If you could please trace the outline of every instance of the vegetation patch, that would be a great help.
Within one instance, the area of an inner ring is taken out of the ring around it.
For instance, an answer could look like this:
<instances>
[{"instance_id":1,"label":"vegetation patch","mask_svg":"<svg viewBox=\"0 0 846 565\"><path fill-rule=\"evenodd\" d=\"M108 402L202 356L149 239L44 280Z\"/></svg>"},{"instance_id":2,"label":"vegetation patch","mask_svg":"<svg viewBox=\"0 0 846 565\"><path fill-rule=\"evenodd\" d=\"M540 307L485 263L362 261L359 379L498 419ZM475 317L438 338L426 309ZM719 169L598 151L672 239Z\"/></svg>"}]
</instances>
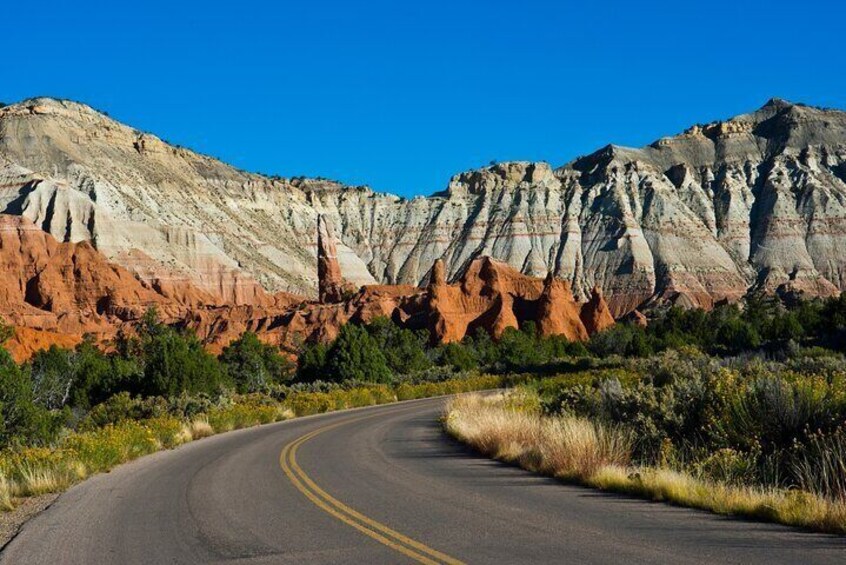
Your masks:
<instances>
[{"instance_id":1,"label":"vegetation patch","mask_svg":"<svg viewBox=\"0 0 846 565\"><path fill-rule=\"evenodd\" d=\"M639 432L632 427L568 413L549 415L542 411L535 386L524 386L513 392L496 396L466 395L451 400L444 415L444 427L448 433L485 455L569 482L679 505L832 533L846 534L846 502L841 491L833 492L827 482L810 481L801 486L797 483L790 486L766 484L754 475L741 477L732 470L726 475L726 467L740 465L736 452L716 453L716 457L726 460L709 466L699 461L682 462L668 458L649 464L638 454ZM844 463L843 459L833 463L829 455L822 459L803 458L804 465L812 470L812 477L827 476L825 470Z\"/></svg>"},{"instance_id":2,"label":"vegetation patch","mask_svg":"<svg viewBox=\"0 0 846 565\"><path fill-rule=\"evenodd\" d=\"M20 366L0 347L0 507L9 509L26 496L58 491L83 478L134 458L221 432L340 409L486 389L520 386L517 391L489 406L482 402L473 410L496 416L488 422L463 420L484 452L569 480L730 513L759 516L839 532L843 522L838 513L846 497L846 375L846 297L786 303L768 298L751 298L742 305L721 306L710 312L672 308L655 314L647 328L622 322L582 343L540 335L532 323L506 331L497 341L482 331L453 344L430 344L427 333L400 328L384 318L362 326L346 324L332 343L303 343L295 364L286 354L247 331L216 356L208 353L193 333L159 322L153 309L103 351L89 338L73 349L51 347ZM12 333L0 326L0 342Z\"/></svg>"}]
</instances>

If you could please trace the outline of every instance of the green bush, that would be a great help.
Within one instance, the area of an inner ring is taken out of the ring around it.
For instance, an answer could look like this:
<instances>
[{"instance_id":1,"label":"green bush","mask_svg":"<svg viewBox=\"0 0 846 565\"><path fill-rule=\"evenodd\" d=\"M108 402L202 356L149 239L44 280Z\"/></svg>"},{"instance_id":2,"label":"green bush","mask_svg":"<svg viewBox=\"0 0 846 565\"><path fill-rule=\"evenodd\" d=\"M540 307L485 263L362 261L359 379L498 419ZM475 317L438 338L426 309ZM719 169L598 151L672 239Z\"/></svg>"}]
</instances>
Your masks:
<instances>
[{"instance_id":1,"label":"green bush","mask_svg":"<svg viewBox=\"0 0 846 565\"><path fill-rule=\"evenodd\" d=\"M55 438L64 420L63 414L52 413L36 403L32 382L27 372L17 365L5 349L0 348L0 429L0 448L13 444L40 445L48 443Z\"/></svg>"},{"instance_id":2,"label":"green bush","mask_svg":"<svg viewBox=\"0 0 846 565\"><path fill-rule=\"evenodd\" d=\"M206 351L201 342L192 333L178 330L157 321L155 311L151 310L137 326L135 336L120 332L115 341L115 351L107 355L100 352L90 339L84 340L68 358L73 377L69 395L71 405L85 409L104 402L116 394L123 392L146 397L174 397L183 393L196 394L216 394L231 383L227 373L215 357Z\"/></svg>"},{"instance_id":3,"label":"green bush","mask_svg":"<svg viewBox=\"0 0 846 565\"><path fill-rule=\"evenodd\" d=\"M114 362L97 347L92 338L87 336L76 348L73 358L74 370L74 379L71 386L69 402L71 406L87 409L93 405L104 401L111 395L114 381L120 381L125 379L126 368L119 363ZM133 367L130 373L138 373L137 367Z\"/></svg>"},{"instance_id":4,"label":"green bush","mask_svg":"<svg viewBox=\"0 0 846 565\"><path fill-rule=\"evenodd\" d=\"M392 374L384 354L380 348L378 342L362 327L352 324L347 324L342 327L338 337L332 344L328 350L326 368L328 369L326 377L335 382L352 381L384 383L389 383L392 379Z\"/></svg>"},{"instance_id":5,"label":"green bush","mask_svg":"<svg viewBox=\"0 0 846 565\"><path fill-rule=\"evenodd\" d=\"M478 367L478 361L471 346L464 343L452 342L439 347L437 352L438 364L442 366L448 367L456 371L467 371L472 370Z\"/></svg>"},{"instance_id":6,"label":"green bush","mask_svg":"<svg viewBox=\"0 0 846 565\"><path fill-rule=\"evenodd\" d=\"M426 345L428 338L428 332L424 331L414 332L410 330L401 328L386 317L379 317L364 327L375 341L379 349L383 354L390 370L395 374L410 374L426 370L432 366L432 362L426 354Z\"/></svg>"},{"instance_id":7,"label":"green bush","mask_svg":"<svg viewBox=\"0 0 846 565\"><path fill-rule=\"evenodd\" d=\"M652 358L629 363L629 368L591 371L542 380L536 386L546 413L578 415L630 430L635 440L635 462L692 471L711 480L741 484L789 487L798 485L823 496L846 495L838 486L845 483L828 477L840 465L846 470L841 434L846 417L846 365L839 356L817 354L810 358L795 358L786 363L745 358L721 361L688 348L681 352L669 351ZM802 366L802 373L791 369Z\"/></svg>"},{"instance_id":8,"label":"green bush","mask_svg":"<svg viewBox=\"0 0 846 565\"><path fill-rule=\"evenodd\" d=\"M301 350L298 358L297 379L298 381L307 383L321 381L327 378L327 373L328 347L322 343L315 343L311 344L306 344Z\"/></svg>"},{"instance_id":9,"label":"green bush","mask_svg":"<svg viewBox=\"0 0 846 565\"><path fill-rule=\"evenodd\" d=\"M593 335L588 343L587 348L591 353L599 357L607 357L615 355L630 357L643 357L653 354L657 348L655 338L648 334L646 330L635 324L629 323L619 323ZM668 338L678 341L673 345L681 345L684 340L676 340L676 333L670 333Z\"/></svg>"},{"instance_id":10,"label":"green bush","mask_svg":"<svg viewBox=\"0 0 846 565\"><path fill-rule=\"evenodd\" d=\"M180 332L163 324L157 324L154 328L144 333L142 339L142 345L144 353L144 367L143 380L137 384L139 392L146 396L174 396L182 392L194 393L219 391L226 381L225 375L216 358L205 350L203 346L193 334Z\"/></svg>"},{"instance_id":11,"label":"green bush","mask_svg":"<svg viewBox=\"0 0 846 565\"><path fill-rule=\"evenodd\" d=\"M256 334L252 332L244 332L239 338L224 348L219 358L229 379L233 382L238 392L245 393L264 391L271 386L285 383L292 377L293 363L281 354L279 348L261 342Z\"/></svg>"}]
</instances>

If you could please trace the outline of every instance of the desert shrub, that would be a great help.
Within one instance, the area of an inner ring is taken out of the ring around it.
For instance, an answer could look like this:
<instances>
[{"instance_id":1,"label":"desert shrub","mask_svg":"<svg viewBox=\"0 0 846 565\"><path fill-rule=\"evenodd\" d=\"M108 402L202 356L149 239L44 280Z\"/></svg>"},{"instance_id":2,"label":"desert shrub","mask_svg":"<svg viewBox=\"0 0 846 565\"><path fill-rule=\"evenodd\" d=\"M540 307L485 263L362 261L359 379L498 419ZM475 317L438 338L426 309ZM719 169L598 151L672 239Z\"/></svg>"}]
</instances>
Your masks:
<instances>
[{"instance_id":1,"label":"desert shrub","mask_svg":"<svg viewBox=\"0 0 846 565\"><path fill-rule=\"evenodd\" d=\"M593 354L600 357L606 357L614 355L644 357L655 352L656 348L655 340L641 327L631 323L619 323L591 336L586 348Z\"/></svg>"},{"instance_id":2,"label":"desert shrub","mask_svg":"<svg viewBox=\"0 0 846 565\"><path fill-rule=\"evenodd\" d=\"M151 310L137 326L135 334L120 333L114 341L115 351L107 355L99 352L91 340L84 340L76 349L71 358L74 376L69 396L73 405L84 409L103 402L122 391L146 397L163 396L176 396L182 393L217 393L230 383L226 372L216 358L205 350L202 344L193 333L170 327L157 321L155 311Z\"/></svg>"},{"instance_id":3,"label":"desert shrub","mask_svg":"<svg viewBox=\"0 0 846 565\"><path fill-rule=\"evenodd\" d=\"M116 465L146 454L156 451L161 448L161 443L149 428L139 422L131 421L125 421L117 425L109 425L92 431L69 436L63 443L63 447L71 451L82 461L89 472L97 472L109 469Z\"/></svg>"},{"instance_id":4,"label":"desert shrub","mask_svg":"<svg viewBox=\"0 0 846 565\"><path fill-rule=\"evenodd\" d=\"M140 398L132 398L128 392L122 392L113 396L106 401L98 404L93 407L79 424L79 428L85 430L96 429L111 424L116 424L125 420L132 419L141 419L151 416L143 408L143 404Z\"/></svg>"},{"instance_id":5,"label":"desert shrub","mask_svg":"<svg viewBox=\"0 0 846 565\"><path fill-rule=\"evenodd\" d=\"M224 406L212 408L206 415L206 420L212 429L217 433L279 421L288 417L286 411L279 404L263 402L259 399L254 399L245 398L228 406Z\"/></svg>"},{"instance_id":6,"label":"desert shrub","mask_svg":"<svg viewBox=\"0 0 846 565\"><path fill-rule=\"evenodd\" d=\"M378 342L362 327L352 324L346 324L342 328L337 339L333 342L327 354L328 378L337 382L352 380L367 382L389 383L393 377L384 354L380 348Z\"/></svg>"},{"instance_id":7,"label":"desert shrub","mask_svg":"<svg viewBox=\"0 0 846 565\"><path fill-rule=\"evenodd\" d=\"M452 342L441 346L437 349L436 354L438 361L438 365L449 368L455 371L468 371L478 367L478 360L474 354L473 348L464 343Z\"/></svg>"},{"instance_id":8,"label":"desert shrub","mask_svg":"<svg viewBox=\"0 0 846 565\"><path fill-rule=\"evenodd\" d=\"M542 360L541 353L537 347L536 333L534 324L527 324L520 330L508 328L503 332L497 345L498 355L498 360L510 370L525 370L537 366Z\"/></svg>"},{"instance_id":9,"label":"desert shrub","mask_svg":"<svg viewBox=\"0 0 846 565\"><path fill-rule=\"evenodd\" d=\"M0 447L12 444L40 445L48 443L55 438L64 420L62 415L53 413L36 403L32 382L27 372L22 370L14 361L5 349L0 348Z\"/></svg>"},{"instance_id":10,"label":"desert shrub","mask_svg":"<svg viewBox=\"0 0 846 565\"><path fill-rule=\"evenodd\" d=\"M823 379L808 377L790 380L784 376L767 376L752 379L747 383L731 391L721 423L722 429L728 441L744 449L759 449L765 454L791 448L796 441L804 441L812 432L832 430L846 414L843 407L842 393L834 395L829 384Z\"/></svg>"},{"instance_id":11,"label":"desert shrub","mask_svg":"<svg viewBox=\"0 0 846 565\"><path fill-rule=\"evenodd\" d=\"M73 351L52 344L48 349L39 351L31 358L28 366L33 388L33 398L36 403L48 409L58 409L63 407L68 401L71 389L75 381L76 365Z\"/></svg>"},{"instance_id":12,"label":"desert shrub","mask_svg":"<svg viewBox=\"0 0 846 565\"><path fill-rule=\"evenodd\" d=\"M707 479L738 484L755 484L768 487L799 485L816 493L826 496L835 489L828 478L839 463L841 455L824 456L822 446L829 446L829 454L840 454L839 431L846 420L846 375L837 356L828 355L779 363L756 356L717 360L688 347L682 351L669 351L648 359L629 362L628 368L591 371L542 380L536 387L546 414L562 414L589 418L609 425L622 426L634 433L634 458L640 463L690 471ZM793 371L798 365L809 372Z\"/></svg>"},{"instance_id":13,"label":"desert shrub","mask_svg":"<svg viewBox=\"0 0 846 565\"><path fill-rule=\"evenodd\" d=\"M729 353L759 348L762 343L760 335L756 328L751 324L744 320L736 318L729 318L719 325L715 338L715 345L724 351Z\"/></svg>"},{"instance_id":14,"label":"desert shrub","mask_svg":"<svg viewBox=\"0 0 846 565\"><path fill-rule=\"evenodd\" d=\"M319 380L308 382L296 382L289 385L283 390L281 398L283 399L290 395L295 393L318 392L328 392L342 387L341 383Z\"/></svg>"},{"instance_id":15,"label":"desert shrub","mask_svg":"<svg viewBox=\"0 0 846 565\"><path fill-rule=\"evenodd\" d=\"M792 473L799 487L803 489L823 496L832 500L846 502L846 429L841 428L828 435L817 433L812 434L807 443L806 447L799 452L792 463Z\"/></svg>"},{"instance_id":16,"label":"desert shrub","mask_svg":"<svg viewBox=\"0 0 846 565\"><path fill-rule=\"evenodd\" d=\"M539 338L539 346L541 351L541 355L545 362L549 362L558 359L573 357L585 357L591 354L586 346L581 342L568 340L565 336L554 335L545 337Z\"/></svg>"},{"instance_id":17,"label":"desert shrub","mask_svg":"<svg viewBox=\"0 0 846 565\"><path fill-rule=\"evenodd\" d=\"M742 352L763 349L784 355L786 344L823 345L829 348L842 349L846 330L846 301L841 299L783 301L775 297L751 295L742 304L720 305L710 311L699 309L686 309L674 306L662 311L655 311L646 329L630 323L619 323L591 337L587 347L596 356L606 356L615 354L632 357L644 357L668 349L676 349L692 346L708 353L719 355L734 355Z\"/></svg>"},{"instance_id":18,"label":"desert shrub","mask_svg":"<svg viewBox=\"0 0 846 565\"><path fill-rule=\"evenodd\" d=\"M800 375L812 375L821 377L830 381L839 380L846 380L846 359L843 355L824 348L801 348L795 352L784 363L784 369L789 372Z\"/></svg>"},{"instance_id":19,"label":"desert shrub","mask_svg":"<svg viewBox=\"0 0 846 565\"><path fill-rule=\"evenodd\" d=\"M297 380L301 382L307 383L324 380L328 378L328 347L322 343L313 343L304 345L300 352L298 359Z\"/></svg>"},{"instance_id":20,"label":"desert shrub","mask_svg":"<svg viewBox=\"0 0 846 565\"><path fill-rule=\"evenodd\" d=\"M307 344L302 347L299 355L296 381L305 383L321 380L339 383L346 382L375 382L388 383L402 375L411 375L428 370L434 366L426 346L426 332L415 332L401 328L386 318L378 318L364 327L349 323L343 326L337 338L328 345L320 343Z\"/></svg>"},{"instance_id":21,"label":"desert shrub","mask_svg":"<svg viewBox=\"0 0 846 565\"><path fill-rule=\"evenodd\" d=\"M470 349L474 358L476 359L480 368L489 369L495 368L499 361L499 354L497 345L493 340L488 332L479 327L470 337L466 337L462 343Z\"/></svg>"},{"instance_id":22,"label":"desert shrub","mask_svg":"<svg viewBox=\"0 0 846 565\"><path fill-rule=\"evenodd\" d=\"M385 317L378 317L365 327L370 336L374 339L378 347L382 351L389 369L395 374L411 374L425 370L432 366L432 362L425 352L429 333L424 330L416 332L402 328Z\"/></svg>"},{"instance_id":23,"label":"desert shrub","mask_svg":"<svg viewBox=\"0 0 846 565\"><path fill-rule=\"evenodd\" d=\"M293 412L298 416L304 416L327 412L334 406L333 397L328 392L306 392L304 393L294 393L289 396L286 402Z\"/></svg>"},{"instance_id":24,"label":"desert shrub","mask_svg":"<svg viewBox=\"0 0 846 565\"><path fill-rule=\"evenodd\" d=\"M721 448L705 455L700 459L693 462L690 469L695 476L711 481L735 485L746 485L751 483L758 473L758 463L755 454L750 453L731 448Z\"/></svg>"},{"instance_id":25,"label":"desert shrub","mask_svg":"<svg viewBox=\"0 0 846 565\"><path fill-rule=\"evenodd\" d=\"M200 341L191 332L181 332L158 322L154 322L145 326L141 332L141 349L143 353L143 377L134 383L135 391L145 396L175 396L182 392L195 393L205 392L209 393L218 392L227 381L225 374L216 358L205 350Z\"/></svg>"},{"instance_id":26,"label":"desert shrub","mask_svg":"<svg viewBox=\"0 0 846 565\"><path fill-rule=\"evenodd\" d=\"M219 359L225 371L235 386L238 392L245 393L267 390L269 386L286 382L291 378L293 370L293 363L281 354L279 348L261 342L256 334L252 332L244 332L239 338L224 348Z\"/></svg>"},{"instance_id":27,"label":"desert shrub","mask_svg":"<svg viewBox=\"0 0 846 565\"><path fill-rule=\"evenodd\" d=\"M71 406L87 409L94 405L107 399L113 386L111 382L122 380L125 370L106 355L101 352L90 336L86 336L76 348L73 356L74 376L69 393L69 402ZM133 368L133 373L137 372L137 368Z\"/></svg>"},{"instance_id":28,"label":"desert shrub","mask_svg":"<svg viewBox=\"0 0 846 565\"><path fill-rule=\"evenodd\" d=\"M418 372L411 375L403 375L396 379L394 383L396 385L406 383L413 384L417 384L429 382L441 382L449 380L461 380L477 374L476 370L466 371L456 371L452 366L434 366L424 371Z\"/></svg>"},{"instance_id":29,"label":"desert shrub","mask_svg":"<svg viewBox=\"0 0 846 565\"><path fill-rule=\"evenodd\" d=\"M593 372L593 381L565 381L560 386L542 391L542 404L547 413L560 413L595 419L610 425L623 426L634 432L634 456L641 462L654 463L662 459L687 457L687 452L712 440L716 416L722 409L722 400L717 391L721 381L726 378L720 365L710 358L694 352L683 354L671 351L659 356L636 364L636 371L622 368Z\"/></svg>"},{"instance_id":30,"label":"desert shrub","mask_svg":"<svg viewBox=\"0 0 846 565\"><path fill-rule=\"evenodd\" d=\"M161 401L165 401L167 406L167 413L186 419L192 419L200 415L207 413L211 410L218 407L230 405L233 401L232 397L225 394L215 395L211 395L203 393L195 394L182 393L180 395L166 399L159 398L153 399L148 399L146 403L157 403Z\"/></svg>"}]
</instances>

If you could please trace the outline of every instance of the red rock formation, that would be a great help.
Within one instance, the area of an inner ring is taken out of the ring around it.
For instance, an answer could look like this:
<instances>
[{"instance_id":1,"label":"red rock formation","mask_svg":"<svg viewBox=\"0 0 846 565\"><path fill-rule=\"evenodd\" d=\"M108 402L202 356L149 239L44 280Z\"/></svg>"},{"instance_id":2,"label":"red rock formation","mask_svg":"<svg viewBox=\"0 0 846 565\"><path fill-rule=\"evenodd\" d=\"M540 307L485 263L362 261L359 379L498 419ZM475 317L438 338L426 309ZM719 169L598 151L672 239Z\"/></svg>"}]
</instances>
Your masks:
<instances>
[{"instance_id":1,"label":"red rock formation","mask_svg":"<svg viewBox=\"0 0 846 565\"><path fill-rule=\"evenodd\" d=\"M573 341L583 341L589 337L589 332L582 320L579 307L573 297L569 282L557 279L550 273L547 277L538 305L537 320L537 326L541 335L563 335Z\"/></svg>"},{"instance_id":2,"label":"red rock formation","mask_svg":"<svg viewBox=\"0 0 846 565\"><path fill-rule=\"evenodd\" d=\"M600 293L584 310L592 324L589 329L583 321L581 308L574 299L568 283L549 276L545 281L524 275L504 264L487 257L472 261L457 285L449 285L445 281L443 264L438 261L433 268L432 281L427 292L427 308L430 319L429 328L434 340L441 342L458 341L482 328L497 339L508 328L518 328L523 321L535 321L541 335L563 335L572 340L584 340L598 327L603 330L608 324L608 307Z\"/></svg>"},{"instance_id":3,"label":"red rock formation","mask_svg":"<svg viewBox=\"0 0 846 565\"><path fill-rule=\"evenodd\" d=\"M428 289L398 285L367 285L356 291L344 280L336 257L331 225L321 219L319 261L322 302L309 302L296 295L256 293L253 304L222 304L207 293L183 281L155 282L148 286L121 267L110 262L88 243L59 243L23 217L0 215L0 314L18 330L8 346L18 360L25 359L35 351L56 344L69 348L79 342L86 332L104 341L114 336L118 330L139 320L149 307L155 306L164 322L192 329L214 353L247 330L257 333L265 341L294 351L299 343L310 340L327 341L336 337L344 323L369 323L379 317L387 317L405 328L429 329L433 342L457 341L482 329L497 338L508 328L516 328L526 320L535 320L542 335L561 334L573 340L585 340L589 333L613 323L601 293L595 292L590 302L581 307L574 300L568 283L548 277L546 281L524 275L504 264L486 257L472 261L456 284L447 284L443 263L436 261Z\"/></svg>"},{"instance_id":4,"label":"red rock formation","mask_svg":"<svg viewBox=\"0 0 846 565\"><path fill-rule=\"evenodd\" d=\"M0 313L12 324L36 329L66 333L76 333L108 331L114 321L140 317L149 306L162 306L165 314L175 314L182 306L169 302L153 290L146 287L126 270L109 262L87 242L77 243L59 243L25 218L13 216L0 216Z\"/></svg>"},{"instance_id":5,"label":"red rock formation","mask_svg":"<svg viewBox=\"0 0 846 565\"><path fill-rule=\"evenodd\" d=\"M483 257L472 262L456 284L447 284L442 262L437 260L432 270L430 284L425 290L411 286L369 285L343 300L331 303L302 302L286 308L273 309L238 306L193 311L184 324L195 329L204 341L216 351L247 329L258 333L265 341L289 348L304 341L328 341L335 338L345 323L369 323L378 317L386 317L408 329L428 329L434 343L457 341L482 329L498 339L507 328L518 328L524 321L536 321L540 335L563 335L572 340L586 340L595 328L603 329L613 322L601 293L594 292L591 302L581 305L574 300L569 283L549 277L546 281L521 274L502 263Z\"/></svg>"},{"instance_id":6,"label":"red rock formation","mask_svg":"<svg viewBox=\"0 0 846 565\"><path fill-rule=\"evenodd\" d=\"M86 332L104 340L114 336L120 327L140 319L149 307L156 307L163 321L193 328L215 349L219 349L248 328L263 332L272 325L269 320L304 300L286 293L271 295L263 292L255 296L256 306L218 305L214 297L184 281L175 281L147 286L125 269L109 261L88 242L60 243L24 217L0 215L0 316L16 328L16 334L6 346L19 361L52 344L71 346L79 342Z\"/></svg>"},{"instance_id":7,"label":"red rock formation","mask_svg":"<svg viewBox=\"0 0 846 565\"><path fill-rule=\"evenodd\" d=\"M347 294L354 291L355 287L344 280L338 258L334 231L331 221L321 213L318 217L318 236L317 240L318 250L318 270L319 300L323 303L342 302Z\"/></svg>"},{"instance_id":8,"label":"red rock formation","mask_svg":"<svg viewBox=\"0 0 846 565\"><path fill-rule=\"evenodd\" d=\"M4 345L16 362L20 363L28 359L39 350L47 349L53 345L65 348L72 348L82 341L83 336L79 334L61 333L24 327L15 327L13 336Z\"/></svg>"},{"instance_id":9,"label":"red rock formation","mask_svg":"<svg viewBox=\"0 0 846 565\"><path fill-rule=\"evenodd\" d=\"M599 332L615 324L614 319L599 287L595 286L592 290L590 300L581 307L580 317L589 334Z\"/></svg>"}]
</instances>

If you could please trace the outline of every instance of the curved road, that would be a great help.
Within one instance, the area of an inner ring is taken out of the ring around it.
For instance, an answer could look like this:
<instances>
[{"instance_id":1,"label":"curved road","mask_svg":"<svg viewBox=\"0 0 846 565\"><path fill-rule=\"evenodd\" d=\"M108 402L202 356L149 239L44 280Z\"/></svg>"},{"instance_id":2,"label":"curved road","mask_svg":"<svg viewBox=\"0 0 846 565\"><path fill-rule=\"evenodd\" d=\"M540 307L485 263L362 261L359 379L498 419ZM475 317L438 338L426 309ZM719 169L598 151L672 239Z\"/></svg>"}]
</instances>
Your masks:
<instances>
[{"instance_id":1,"label":"curved road","mask_svg":"<svg viewBox=\"0 0 846 565\"><path fill-rule=\"evenodd\" d=\"M211 437L138 460L83 482L62 495L49 509L30 521L0 555L0 562L9 564L186 563L618 563L833 563L846 561L846 543L842 538L804 533L779 526L753 523L567 486L473 455L442 435L437 419L444 399L428 399L306 418Z\"/></svg>"}]
</instances>

